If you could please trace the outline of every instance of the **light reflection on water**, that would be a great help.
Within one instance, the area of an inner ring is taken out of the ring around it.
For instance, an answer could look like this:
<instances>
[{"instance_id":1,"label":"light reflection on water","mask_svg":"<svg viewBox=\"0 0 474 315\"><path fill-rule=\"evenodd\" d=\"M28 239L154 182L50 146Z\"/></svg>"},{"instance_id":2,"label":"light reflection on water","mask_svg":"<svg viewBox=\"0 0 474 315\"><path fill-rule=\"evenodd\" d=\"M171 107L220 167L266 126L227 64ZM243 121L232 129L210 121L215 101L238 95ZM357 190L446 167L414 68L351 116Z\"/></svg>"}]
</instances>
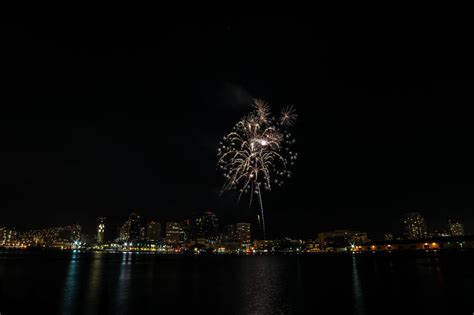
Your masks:
<instances>
[{"instance_id":1,"label":"light reflection on water","mask_svg":"<svg viewBox=\"0 0 474 315\"><path fill-rule=\"evenodd\" d=\"M104 259L106 254L99 252L94 252L92 258L92 262L90 265L88 284L86 296L85 306L87 314L98 314L99 310L98 308L100 301L100 296L102 285L102 272L104 263Z\"/></svg>"},{"instance_id":2,"label":"light reflection on water","mask_svg":"<svg viewBox=\"0 0 474 315\"><path fill-rule=\"evenodd\" d=\"M78 288L78 282L80 258L80 254L78 251L74 250L71 255L67 272L66 278L64 283L63 296L61 301L60 314L70 314L74 311L77 298Z\"/></svg>"},{"instance_id":3,"label":"light reflection on water","mask_svg":"<svg viewBox=\"0 0 474 315\"><path fill-rule=\"evenodd\" d=\"M132 257L133 253L127 252L123 252L122 254L119 275L118 283L116 289L116 300L114 304L116 308L116 314L125 314L128 312L130 291Z\"/></svg>"},{"instance_id":4,"label":"light reflection on water","mask_svg":"<svg viewBox=\"0 0 474 315\"><path fill-rule=\"evenodd\" d=\"M352 254L352 280L353 290L354 308L355 314L366 314L366 306L365 306L363 290L360 282L358 269L357 268L357 263L356 254Z\"/></svg>"},{"instance_id":5,"label":"light reflection on water","mask_svg":"<svg viewBox=\"0 0 474 315\"><path fill-rule=\"evenodd\" d=\"M285 314L288 305L284 302L284 297L281 293L284 284L283 283L285 269L281 267L281 263L267 263L273 259L267 256L262 256L258 257L247 257L254 260L251 264L243 264L241 275L241 283L240 288L242 300L240 306L242 314Z\"/></svg>"},{"instance_id":6,"label":"light reflection on water","mask_svg":"<svg viewBox=\"0 0 474 315\"><path fill-rule=\"evenodd\" d=\"M7 314L28 314L35 313L56 314L144 314L165 313L186 314L197 312L213 314L327 314L326 309L331 309L329 313L356 314L379 314L382 308L384 314L403 314L407 308L421 314L472 314L474 287L474 253L419 253L411 255L369 255L261 256L208 256L196 257L157 255L147 255L132 253L50 252L46 253L2 254L9 256L0 260L0 312Z\"/></svg>"}]
</instances>

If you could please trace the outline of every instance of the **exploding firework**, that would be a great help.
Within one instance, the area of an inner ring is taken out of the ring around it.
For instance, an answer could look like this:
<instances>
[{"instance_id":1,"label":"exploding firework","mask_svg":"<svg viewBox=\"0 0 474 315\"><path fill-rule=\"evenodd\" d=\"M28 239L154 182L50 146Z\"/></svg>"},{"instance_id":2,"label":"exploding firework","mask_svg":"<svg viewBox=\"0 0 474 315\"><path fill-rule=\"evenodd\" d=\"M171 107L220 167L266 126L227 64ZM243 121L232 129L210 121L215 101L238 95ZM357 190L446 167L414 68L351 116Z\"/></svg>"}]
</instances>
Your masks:
<instances>
[{"instance_id":1,"label":"exploding firework","mask_svg":"<svg viewBox=\"0 0 474 315\"><path fill-rule=\"evenodd\" d=\"M224 137L218 150L218 166L224 174L225 182L221 192L228 190L239 190L239 200L243 194L250 193L250 204L254 194L258 195L260 204L262 220L264 220L260 186L269 191L275 186L282 186L284 180L291 177L291 169L299 155L290 148L295 141L288 130L294 123L297 118L296 110L291 106L283 110L280 117L273 116L267 103L261 100L255 99L252 104L253 110L236 124L228 135Z\"/></svg>"}]
</instances>

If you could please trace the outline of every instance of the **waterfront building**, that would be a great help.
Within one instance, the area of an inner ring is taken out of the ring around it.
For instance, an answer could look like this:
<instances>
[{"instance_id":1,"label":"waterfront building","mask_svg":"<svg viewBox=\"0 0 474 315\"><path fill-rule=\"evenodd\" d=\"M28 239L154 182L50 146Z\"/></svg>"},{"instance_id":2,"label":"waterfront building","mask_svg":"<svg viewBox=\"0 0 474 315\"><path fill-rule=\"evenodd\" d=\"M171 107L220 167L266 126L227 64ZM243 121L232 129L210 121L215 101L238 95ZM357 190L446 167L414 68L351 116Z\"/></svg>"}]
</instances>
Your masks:
<instances>
[{"instance_id":1,"label":"waterfront building","mask_svg":"<svg viewBox=\"0 0 474 315\"><path fill-rule=\"evenodd\" d=\"M80 225L76 224L70 226L70 235L71 235L70 239L72 244L77 245L81 243L82 237L82 228Z\"/></svg>"},{"instance_id":2,"label":"waterfront building","mask_svg":"<svg viewBox=\"0 0 474 315\"><path fill-rule=\"evenodd\" d=\"M255 240L254 242L254 246L256 250L267 251L275 251L280 248L281 244L281 241L279 240Z\"/></svg>"},{"instance_id":3,"label":"waterfront building","mask_svg":"<svg viewBox=\"0 0 474 315\"><path fill-rule=\"evenodd\" d=\"M318 252L321 250L320 245L318 240L307 240L304 244L304 246L303 251L308 252Z\"/></svg>"},{"instance_id":4,"label":"waterfront building","mask_svg":"<svg viewBox=\"0 0 474 315\"><path fill-rule=\"evenodd\" d=\"M142 233L141 224L141 218L138 214L134 213L131 213L129 217L129 242L135 243L141 240Z\"/></svg>"},{"instance_id":5,"label":"waterfront building","mask_svg":"<svg viewBox=\"0 0 474 315\"><path fill-rule=\"evenodd\" d=\"M140 229L140 235L139 240L141 241L145 241L146 239L146 226L141 226Z\"/></svg>"},{"instance_id":6,"label":"waterfront building","mask_svg":"<svg viewBox=\"0 0 474 315\"><path fill-rule=\"evenodd\" d=\"M451 217L449 218L448 219L448 227L449 235L452 236L464 236L464 226L457 218Z\"/></svg>"},{"instance_id":7,"label":"waterfront building","mask_svg":"<svg viewBox=\"0 0 474 315\"><path fill-rule=\"evenodd\" d=\"M279 249L283 251L300 251L303 249L304 243L302 240L296 239L292 239L288 237L285 237L280 243Z\"/></svg>"},{"instance_id":8,"label":"waterfront building","mask_svg":"<svg viewBox=\"0 0 474 315\"><path fill-rule=\"evenodd\" d=\"M183 241L183 235L184 233L182 232L180 223L176 222L167 222L166 225L166 235L165 239L166 243L172 245L181 244Z\"/></svg>"},{"instance_id":9,"label":"waterfront building","mask_svg":"<svg viewBox=\"0 0 474 315\"><path fill-rule=\"evenodd\" d=\"M248 244L251 243L251 224L249 223L237 223L236 226L236 232L237 240L242 243L244 244Z\"/></svg>"},{"instance_id":10,"label":"waterfront building","mask_svg":"<svg viewBox=\"0 0 474 315\"><path fill-rule=\"evenodd\" d=\"M104 217L100 217L98 218L97 231L97 243L100 244L104 243L105 241L105 222L106 218Z\"/></svg>"},{"instance_id":11,"label":"waterfront building","mask_svg":"<svg viewBox=\"0 0 474 315\"><path fill-rule=\"evenodd\" d=\"M406 235L408 239L422 239L427 237L427 229L425 220L420 213L416 212L411 212L406 214L403 218L403 222L405 229Z\"/></svg>"},{"instance_id":12,"label":"waterfront building","mask_svg":"<svg viewBox=\"0 0 474 315\"><path fill-rule=\"evenodd\" d=\"M160 240L161 236L161 224L157 222L153 221L150 221L147 226L146 237L147 241L153 242L157 242Z\"/></svg>"},{"instance_id":13,"label":"waterfront building","mask_svg":"<svg viewBox=\"0 0 474 315\"><path fill-rule=\"evenodd\" d=\"M4 246L6 241L5 242L6 238L6 228L1 226L0 227L0 246Z\"/></svg>"},{"instance_id":14,"label":"waterfront building","mask_svg":"<svg viewBox=\"0 0 474 315\"><path fill-rule=\"evenodd\" d=\"M181 221L181 229L183 236L183 242L186 243L190 242L193 238L192 234L194 228L193 221L189 219L188 219Z\"/></svg>"},{"instance_id":15,"label":"waterfront building","mask_svg":"<svg viewBox=\"0 0 474 315\"><path fill-rule=\"evenodd\" d=\"M474 249L474 236L459 236L457 237L438 237L422 239L411 239L387 241L371 242L357 246L352 251L373 251L371 252L380 251L402 251L425 250L434 250L457 249Z\"/></svg>"},{"instance_id":16,"label":"waterfront building","mask_svg":"<svg viewBox=\"0 0 474 315\"><path fill-rule=\"evenodd\" d=\"M8 229L4 227L0 227L0 246L9 246L13 245L16 241L17 232L13 229Z\"/></svg>"},{"instance_id":17,"label":"waterfront building","mask_svg":"<svg viewBox=\"0 0 474 315\"><path fill-rule=\"evenodd\" d=\"M210 243L215 243L218 239L218 220L216 215L212 210L207 210L200 216L195 220L195 238L204 238Z\"/></svg>"},{"instance_id":18,"label":"waterfront building","mask_svg":"<svg viewBox=\"0 0 474 315\"><path fill-rule=\"evenodd\" d=\"M368 240L367 233L365 232L345 230L336 230L328 232L323 232L318 234L319 243L322 250L329 251L346 251L352 247L362 244L366 243Z\"/></svg>"},{"instance_id":19,"label":"waterfront building","mask_svg":"<svg viewBox=\"0 0 474 315\"><path fill-rule=\"evenodd\" d=\"M130 222L128 219L121 227L119 233L119 241L126 242L128 242L129 236L130 238L130 232L129 234L130 228Z\"/></svg>"},{"instance_id":20,"label":"waterfront building","mask_svg":"<svg viewBox=\"0 0 474 315\"><path fill-rule=\"evenodd\" d=\"M223 241L227 242L234 241L237 239L236 225L232 224L228 224L230 225L226 225L223 227L222 240Z\"/></svg>"}]
</instances>

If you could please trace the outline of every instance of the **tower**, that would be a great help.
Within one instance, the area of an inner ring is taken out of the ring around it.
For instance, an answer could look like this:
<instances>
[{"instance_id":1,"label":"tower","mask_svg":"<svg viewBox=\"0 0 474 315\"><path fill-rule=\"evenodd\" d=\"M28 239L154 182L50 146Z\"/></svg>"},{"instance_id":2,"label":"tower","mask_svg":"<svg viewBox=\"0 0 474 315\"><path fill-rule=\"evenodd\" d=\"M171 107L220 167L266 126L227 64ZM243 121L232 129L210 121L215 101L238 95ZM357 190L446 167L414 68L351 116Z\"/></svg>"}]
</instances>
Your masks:
<instances>
[{"instance_id":1,"label":"tower","mask_svg":"<svg viewBox=\"0 0 474 315\"><path fill-rule=\"evenodd\" d=\"M105 222L106 218L104 217L100 217L98 218L97 231L97 243L100 244L104 243L105 239Z\"/></svg>"}]
</instances>

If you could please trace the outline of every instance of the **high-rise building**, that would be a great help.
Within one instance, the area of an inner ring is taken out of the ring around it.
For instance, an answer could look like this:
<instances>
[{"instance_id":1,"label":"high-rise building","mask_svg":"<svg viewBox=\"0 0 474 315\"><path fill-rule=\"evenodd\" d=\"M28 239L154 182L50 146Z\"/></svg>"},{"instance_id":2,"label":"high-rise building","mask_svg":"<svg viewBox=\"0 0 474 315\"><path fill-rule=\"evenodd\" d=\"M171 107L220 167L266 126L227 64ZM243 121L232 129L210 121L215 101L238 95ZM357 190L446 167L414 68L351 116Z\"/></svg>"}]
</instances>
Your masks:
<instances>
[{"instance_id":1,"label":"high-rise building","mask_svg":"<svg viewBox=\"0 0 474 315\"><path fill-rule=\"evenodd\" d=\"M427 236L427 229L425 221L421 214L417 212L410 212L405 215L403 219L403 222L405 226L406 235L408 239L419 239L426 238Z\"/></svg>"},{"instance_id":2,"label":"high-rise building","mask_svg":"<svg viewBox=\"0 0 474 315\"><path fill-rule=\"evenodd\" d=\"M195 224L195 238L200 238L205 239L211 242L217 241L218 235L218 220L216 214L210 210L206 210L201 216L196 219Z\"/></svg>"},{"instance_id":3,"label":"high-rise building","mask_svg":"<svg viewBox=\"0 0 474 315\"><path fill-rule=\"evenodd\" d=\"M147 232L146 226L141 226L140 229L140 235L139 240L143 241L146 240L146 230Z\"/></svg>"},{"instance_id":4,"label":"high-rise building","mask_svg":"<svg viewBox=\"0 0 474 315\"><path fill-rule=\"evenodd\" d=\"M4 227L0 226L0 246L1 246L5 245L6 241L6 239L7 229Z\"/></svg>"},{"instance_id":5,"label":"high-rise building","mask_svg":"<svg viewBox=\"0 0 474 315\"><path fill-rule=\"evenodd\" d=\"M228 241L234 241L237 239L236 226L237 225L231 224L227 225L226 224L223 228L223 232L222 239L224 241L230 242Z\"/></svg>"},{"instance_id":6,"label":"high-rise building","mask_svg":"<svg viewBox=\"0 0 474 315\"><path fill-rule=\"evenodd\" d=\"M97 243L101 244L104 243L105 239L105 222L106 218L104 217L100 217L98 218L97 233Z\"/></svg>"},{"instance_id":7,"label":"high-rise building","mask_svg":"<svg viewBox=\"0 0 474 315\"><path fill-rule=\"evenodd\" d=\"M129 217L129 225L130 223L129 230L129 242L137 242L141 240L142 231L141 230L141 219L139 215L135 213L131 213Z\"/></svg>"},{"instance_id":8,"label":"high-rise building","mask_svg":"<svg viewBox=\"0 0 474 315\"><path fill-rule=\"evenodd\" d=\"M251 242L251 224L249 223L237 223L236 226L236 230L237 240L241 242L241 243L245 243L247 244Z\"/></svg>"},{"instance_id":9,"label":"high-rise building","mask_svg":"<svg viewBox=\"0 0 474 315\"><path fill-rule=\"evenodd\" d=\"M70 227L71 235L71 242L77 244L81 242L82 234L82 229L80 225L76 224L75 224Z\"/></svg>"},{"instance_id":10,"label":"high-rise building","mask_svg":"<svg viewBox=\"0 0 474 315\"><path fill-rule=\"evenodd\" d=\"M196 227L192 224L193 222L193 221L189 219L185 219L187 220L183 220L180 224L181 226L181 230L183 234L183 241L184 243L188 243L192 238L193 229Z\"/></svg>"},{"instance_id":11,"label":"high-rise building","mask_svg":"<svg viewBox=\"0 0 474 315\"><path fill-rule=\"evenodd\" d=\"M15 230L11 229L7 229L4 227L0 227L0 246L6 246L11 245L15 242L17 233L16 232Z\"/></svg>"},{"instance_id":12,"label":"high-rise building","mask_svg":"<svg viewBox=\"0 0 474 315\"><path fill-rule=\"evenodd\" d=\"M167 244L178 244L182 243L183 234L180 223L176 222L167 222L166 225L166 235L165 239Z\"/></svg>"},{"instance_id":13,"label":"high-rise building","mask_svg":"<svg viewBox=\"0 0 474 315\"><path fill-rule=\"evenodd\" d=\"M130 220L127 220L121 227L119 233L119 240L127 243L130 237Z\"/></svg>"},{"instance_id":14,"label":"high-rise building","mask_svg":"<svg viewBox=\"0 0 474 315\"><path fill-rule=\"evenodd\" d=\"M146 237L147 241L156 242L160 240L161 236L161 224L157 222L151 221L150 221L147 226Z\"/></svg>"},{"instance_id":15,"label":"high-rise building","mask_svg":"<svg viewBox=\"0 0 474 315\"><path fill-rule=\"evenodd\" d=\"M457 218L451 217L449 218L448 219L448 231L450 236L464 236L464 226Z\"/></svg>"}]
</instances>

